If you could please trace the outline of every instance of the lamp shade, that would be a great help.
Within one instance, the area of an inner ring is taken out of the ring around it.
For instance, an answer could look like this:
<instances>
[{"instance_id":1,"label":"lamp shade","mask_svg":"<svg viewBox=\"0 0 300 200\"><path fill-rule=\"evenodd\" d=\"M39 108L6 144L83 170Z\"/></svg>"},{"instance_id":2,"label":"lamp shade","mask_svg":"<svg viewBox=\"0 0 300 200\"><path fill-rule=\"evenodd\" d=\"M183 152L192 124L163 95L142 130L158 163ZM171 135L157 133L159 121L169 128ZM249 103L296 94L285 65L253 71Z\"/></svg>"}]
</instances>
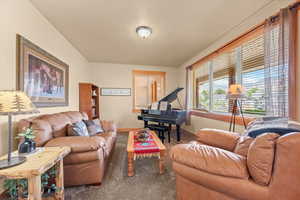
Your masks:
<instances>
[{"instance_id":1,"label":"lamp shade","mask_svg":"<svg viewBox=\"0 0 300 200\"><path fill-rule=\"evenodd\" d=\"M38 113L38 111L35 106L30 99L24 92L20 91L6 91L0 90L0 115L14 115L23 114Z\"/></svg>"},{"instance_id":2,"label":"lamp shade","mask_svg":"<svg viewBox=\"0 0 300 200\"><path fill-rule=\"evenodd\" d=\"M241 98L245 97L245 92L243 87L239 84L234 84L230 85L230 87L228 91L227 98L235 99L237 98Z\"/></svg>"}]
</instances>

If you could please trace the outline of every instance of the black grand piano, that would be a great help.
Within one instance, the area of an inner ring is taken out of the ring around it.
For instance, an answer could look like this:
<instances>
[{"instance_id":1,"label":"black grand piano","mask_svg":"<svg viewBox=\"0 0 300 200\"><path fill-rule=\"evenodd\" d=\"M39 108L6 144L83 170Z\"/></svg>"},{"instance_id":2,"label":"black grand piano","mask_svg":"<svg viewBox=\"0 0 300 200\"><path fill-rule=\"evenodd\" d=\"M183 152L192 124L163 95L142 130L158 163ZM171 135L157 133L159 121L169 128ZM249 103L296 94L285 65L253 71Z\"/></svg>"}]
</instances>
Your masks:
<instances>
[{"instance_id":1,"label":"black grand piano","mask_svg":"<svg viewBox=\"0 0 300 200\"><path fill-rule=\"evenodd\" d=\"M180 127L186 120L186 110L174 108L172 108L171 103L178 98L177 95L183 88L178 88L165 97L158 101L158 108L160 108L161 101L162 102L166 102L168 103L167 110L163 111L159 109L158 110L144 109L141 110L141 114L138 116L138 120L143 120L144 122L144 127L148 127L148 122L156 122L162 124L169 124L170 129L172 125L176 125L177 139L177 141L180 141L180 136L181 132L180 131Z\"/></svg>"}]
</instances>

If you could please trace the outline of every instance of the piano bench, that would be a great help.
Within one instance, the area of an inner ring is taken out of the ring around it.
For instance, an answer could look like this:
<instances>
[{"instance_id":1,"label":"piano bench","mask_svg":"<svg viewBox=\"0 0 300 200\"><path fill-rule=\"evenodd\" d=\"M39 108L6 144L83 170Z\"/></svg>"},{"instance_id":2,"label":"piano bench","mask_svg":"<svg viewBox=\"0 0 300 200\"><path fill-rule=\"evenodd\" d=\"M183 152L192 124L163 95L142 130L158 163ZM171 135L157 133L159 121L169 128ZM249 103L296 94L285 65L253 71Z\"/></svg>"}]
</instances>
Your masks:
<instances>
[{"instance_id":1,"label":"piano bench","mask_svg":"<svg viewBox=\"0 0 300 200\"><path fill-rule=\"evenodd\" d=\"M146 128L149 128L150 130L157 131L160 139L161 139L164 144L165 135L164 137L164 134L166 132L168 132L168 141L170 144L170 130L169 126L167 126L156 124L148 124Z\"/></svg>"}]
</instances>

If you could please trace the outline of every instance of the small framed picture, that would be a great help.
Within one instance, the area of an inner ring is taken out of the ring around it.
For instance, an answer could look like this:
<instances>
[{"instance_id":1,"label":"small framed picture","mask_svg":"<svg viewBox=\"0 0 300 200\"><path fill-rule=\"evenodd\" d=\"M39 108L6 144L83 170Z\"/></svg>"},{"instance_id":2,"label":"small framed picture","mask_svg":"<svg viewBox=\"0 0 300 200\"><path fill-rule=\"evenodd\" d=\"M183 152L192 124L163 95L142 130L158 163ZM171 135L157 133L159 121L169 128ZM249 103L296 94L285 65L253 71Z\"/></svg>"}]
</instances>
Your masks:
<instances>
[{"instance_id":1,"label":"small framed picture","mask_svg":"<svg viewBox=\"0 0 300 200\"><path fill-rule=\"evenodd\" d=\"M131 96L131 88L101 88L101 96Z\"/></svg>"}]
</instances>

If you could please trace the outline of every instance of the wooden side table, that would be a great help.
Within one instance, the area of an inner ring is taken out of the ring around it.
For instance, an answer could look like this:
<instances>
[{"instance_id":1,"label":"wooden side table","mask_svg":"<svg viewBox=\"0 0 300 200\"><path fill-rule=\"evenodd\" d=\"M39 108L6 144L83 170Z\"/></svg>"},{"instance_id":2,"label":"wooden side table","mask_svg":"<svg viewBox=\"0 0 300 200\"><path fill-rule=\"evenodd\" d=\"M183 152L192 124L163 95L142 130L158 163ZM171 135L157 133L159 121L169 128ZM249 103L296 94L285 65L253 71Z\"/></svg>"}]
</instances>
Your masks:
<instances>
[{"instance_id":1,"label":"wooden side table","mask_svg":"<svg viewBox=\"0 0 300 200\"><path fill-rule=\"evenodd\" d=\"M129 133L127 146L128 162L128 175L129 177L134 176L134 156L135 158L134 151L134 135L136 131L130 131ZM166 148L158 137L154 131L150 131L152 132L150 133L153 137L153 139L156 144L159 148L159 161L158 159L159 172L160 174L164 173L164 161Z\"/></svg>"},{"instance_id":2,"label":"wooden side table","mask_svg":"<svg viewBox=\"0 0 300 200\"><path fill-rule=\"evenodd\" d=\"M4 176L5 178L12 179L28 179L28 200L42 200L41 185L41 175L56 164L58 165L58 174L56 178L56 184L59 189L55 195L55 199L59 200L63 200L64 198L63 160L64 157L69 154L71 150L70 147L45 147L43 151L28 156L26 162L20 165L5 169L0 170L0 176ZM4 156L0 159L4 159L8 156Z\"/></svg>"}]
</instances>

